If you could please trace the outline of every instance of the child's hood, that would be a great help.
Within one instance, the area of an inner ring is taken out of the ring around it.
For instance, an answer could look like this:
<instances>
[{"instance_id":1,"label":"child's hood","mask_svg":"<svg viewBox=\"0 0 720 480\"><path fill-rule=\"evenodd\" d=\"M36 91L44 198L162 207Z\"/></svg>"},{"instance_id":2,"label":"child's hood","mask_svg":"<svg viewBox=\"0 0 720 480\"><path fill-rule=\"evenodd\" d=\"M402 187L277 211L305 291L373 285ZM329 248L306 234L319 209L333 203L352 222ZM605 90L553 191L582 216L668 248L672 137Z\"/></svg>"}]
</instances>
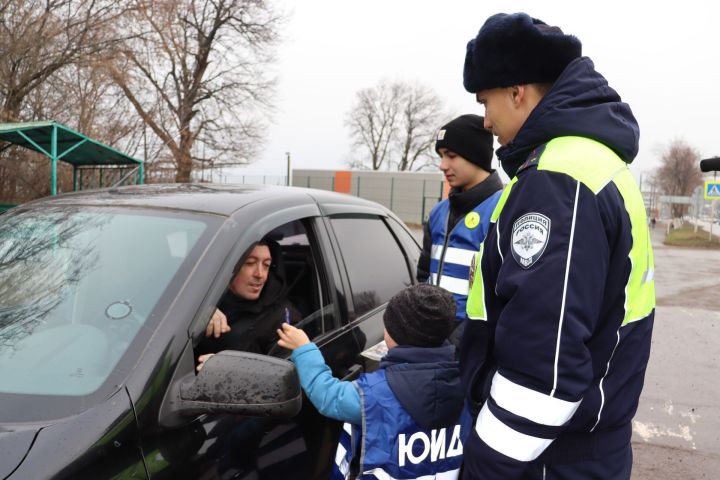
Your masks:
<instances>
[{"instance_id":1,"label":"child's hood","mask_svg":"<svg viewBox=\"0 0 720 480\"><path fill-rule=\"evenodd\" d=\"M432 348L422 348L403 346L392 348L384 358L380 366L386 370L386 376L389 386L402 406L412 417L419 426L429 429L447 427L456 423L462 410L464 396L461 384L459 366L455 358L455 347L449 344Z\"/></svg>"}]
</instances>

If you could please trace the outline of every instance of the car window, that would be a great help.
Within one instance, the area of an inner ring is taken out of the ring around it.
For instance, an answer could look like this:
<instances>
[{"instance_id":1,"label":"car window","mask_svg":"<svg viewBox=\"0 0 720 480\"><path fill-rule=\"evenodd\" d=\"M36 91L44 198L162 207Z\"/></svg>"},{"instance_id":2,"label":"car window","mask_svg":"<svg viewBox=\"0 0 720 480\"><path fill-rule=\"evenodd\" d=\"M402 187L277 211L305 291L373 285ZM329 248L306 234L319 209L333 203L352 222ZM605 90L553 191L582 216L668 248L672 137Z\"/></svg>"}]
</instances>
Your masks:
<instances>
[{"instance_id":1,"label":"car window","mask_svg":"<svg viewBox=\"0 0 720 480\"><path fill-rule=\"evenodd\" d=\"M200 219L182 218L178 215L106 210L75 211L59 209L4 215L0 221L0 366L0 393L79 396L91 394L103 384L153 311L165 290L187 260L198 253L195 248L208 225Z\"/></svg>"},{"instance_id":2,"label":"car window","mask_svg":"<svg viewBox=\"0 0 720 480\"><path fill-rule=\"evenodd\" d=\"M226 316L230 329L216 337L203 336L195 347L196 356L226 350L242 350L271 355L283 353L276 344L277 339L276 330L284 322L289 322L305 330L312 340L335 326L335 307L326 287L326 276L316 247L310 219L286 223L266 233L258 232L262 240L248 248L235 263L234 273L225 291L216 306ZM257 272L255 259L263 255L269 262L263 274ZM257 251L258 245L265 253Z\"/></svg>"},{"instance_id":3,"label":"car window","mask_svg":"<svg viewBox=\"0 0 720 480\"><path fill-rule=\"evenodd\" d=\"M310 219L296 221L280 226L268 234L269 238L277 237L281 250L288 281L288 297L302 316L301 325L311 339L321 335L334 328L335 324L334 312L335 308L329 292L327 275L320 257L320 252Z\"/></svg>"},{"instance_id":4,"label":"car window","mask_svg":"<svg viewBox=\"0 0 720 480\"><path fill-rule=\"evenodd\" d=\"M412 284L411 276L404 254L392 233L380 217L332 217L331 223L337 239L349 280L352 293L355 315L358 316L388 301L395 293Z\"/></svg>"},{"instance_id":5,"label":"car window","mask_svg":"<svg viewBox=\"0 0 720 480\"><path fill-rule=\"evenodd\" d=\"M414 270L417 265L420 252L420 246L418 240L408 231L406 227L393 218L388 218L387 220L398 239L404 247L410 267L411 266ZM411 277L415 277L414 272Z\"/></svg>"}]
</instances>

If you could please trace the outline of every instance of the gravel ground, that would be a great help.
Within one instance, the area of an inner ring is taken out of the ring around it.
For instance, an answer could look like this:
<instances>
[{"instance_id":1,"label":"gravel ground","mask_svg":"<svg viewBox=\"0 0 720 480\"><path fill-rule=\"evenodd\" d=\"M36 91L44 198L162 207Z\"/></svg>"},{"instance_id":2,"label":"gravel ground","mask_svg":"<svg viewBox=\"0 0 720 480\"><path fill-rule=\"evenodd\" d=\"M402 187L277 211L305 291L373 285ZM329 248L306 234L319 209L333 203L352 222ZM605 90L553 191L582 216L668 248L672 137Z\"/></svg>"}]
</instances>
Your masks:
<instances>
[{"instance_id":1,"label":"gravel ground","mask_svg":"<svg viewBox=\"0 0 720 480\"><path fill-rule=\"evenodd\" d=\"M720 479L720 385L717 381L717 370L720 363L720 251L714 250L694 249L662 246L664 226L659 223L653 231L653 244L656 266L656 284L657 304L651 356L639 408L633 423L634 470L632 478L638 480L675 479Z\"/></svg>"}]
</instances>

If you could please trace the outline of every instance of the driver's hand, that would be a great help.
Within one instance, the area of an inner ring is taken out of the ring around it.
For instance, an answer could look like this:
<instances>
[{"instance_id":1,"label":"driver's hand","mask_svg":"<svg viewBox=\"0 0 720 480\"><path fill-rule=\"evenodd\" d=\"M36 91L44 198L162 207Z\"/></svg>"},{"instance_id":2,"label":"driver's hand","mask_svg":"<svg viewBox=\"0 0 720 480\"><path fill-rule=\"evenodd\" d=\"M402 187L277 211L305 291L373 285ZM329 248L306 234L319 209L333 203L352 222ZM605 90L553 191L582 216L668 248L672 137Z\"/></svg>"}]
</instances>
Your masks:
<instances>
[{"instance_id":1,"label":"driver's hand","mask_svg":"<svg viewBox=\"0 0 720 480\"><path fill-rule=\"evenodd\" d=\"M205 354L198 357L198 364L196 367L196 371L199 372L203 368L204 364L208 359L214 355L214 353L208 353L210 354Z\"/></svg>"},{"instance_id":2,"label":"driver's hand","mask_svg":"<svg viewBox=\"0 0 720 480\"><path fill-rule=\"evenodd\" d=\"M212 336L218 338L223 334L229 332L231 329L227 322L227 318L223 312L216 308L207 326L205 335L208 337Z\"/></svg>"},{"instance_id":3,"label":"driver's hand","mask_svg":"<svg viewBox=\"0 0 720 480\"><path fill-rule=\"evenodd\" d=\"M307 335L304 331L293 326L287 323L283 323L280 329L276 330L279 336L278 345L289 350L294 350L310 342L310 341Z\"/></svg>"}]
</instances>

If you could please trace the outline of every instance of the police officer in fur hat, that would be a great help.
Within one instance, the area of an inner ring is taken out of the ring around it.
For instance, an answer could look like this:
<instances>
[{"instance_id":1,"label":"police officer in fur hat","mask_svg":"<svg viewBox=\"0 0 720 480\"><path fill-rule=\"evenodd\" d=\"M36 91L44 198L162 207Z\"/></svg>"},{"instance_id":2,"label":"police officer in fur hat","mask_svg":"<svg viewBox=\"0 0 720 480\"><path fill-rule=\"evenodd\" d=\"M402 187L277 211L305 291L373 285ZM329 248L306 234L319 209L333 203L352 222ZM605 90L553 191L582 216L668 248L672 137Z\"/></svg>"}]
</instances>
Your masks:
<instances>
[{"instance_id":1,"label":"police officer in fur hat","mask_svg":"<svg viewBox=\"0 0 720 480\"><path fill-rule=\"evenodd\" d=\"M493 138L491 133L484 128L484 118L478 115L466 114L451 121L439 129L434 147L440 158L440 167L451 189L448 197L434 206L424 227L423 249L418 262L417 280L438 285L453 294L457 306L456 315L458 327L465 318L465 307L469 285L468 281L471 259L486 236L492 212L501 193L502 185L499 175L491 166L493 154ZM455 345L459 344L462 328L455 328L451 340Z\"/></svg>"},{"instance_id":2,"label":"police officer in fur hat","mask_svg":"<svg viewBox=\"0 0 720 480\"><path fill-rule=\"evenodd\" d=\"M511 180L496 209L482 250L475 256L477 268L468 298L466 327L460 351L460 361L475 426L465 446L464 479L630 479L632 419L637 408L649 355L655 303L654 266L642 196L628 167L638 152L639 128L631 110L582 52L579 39L524 13L491 15L467 46L463 85L485 109L484 126L492 131L502 146L495 152Z\"/></svg>"}]
</instances>

